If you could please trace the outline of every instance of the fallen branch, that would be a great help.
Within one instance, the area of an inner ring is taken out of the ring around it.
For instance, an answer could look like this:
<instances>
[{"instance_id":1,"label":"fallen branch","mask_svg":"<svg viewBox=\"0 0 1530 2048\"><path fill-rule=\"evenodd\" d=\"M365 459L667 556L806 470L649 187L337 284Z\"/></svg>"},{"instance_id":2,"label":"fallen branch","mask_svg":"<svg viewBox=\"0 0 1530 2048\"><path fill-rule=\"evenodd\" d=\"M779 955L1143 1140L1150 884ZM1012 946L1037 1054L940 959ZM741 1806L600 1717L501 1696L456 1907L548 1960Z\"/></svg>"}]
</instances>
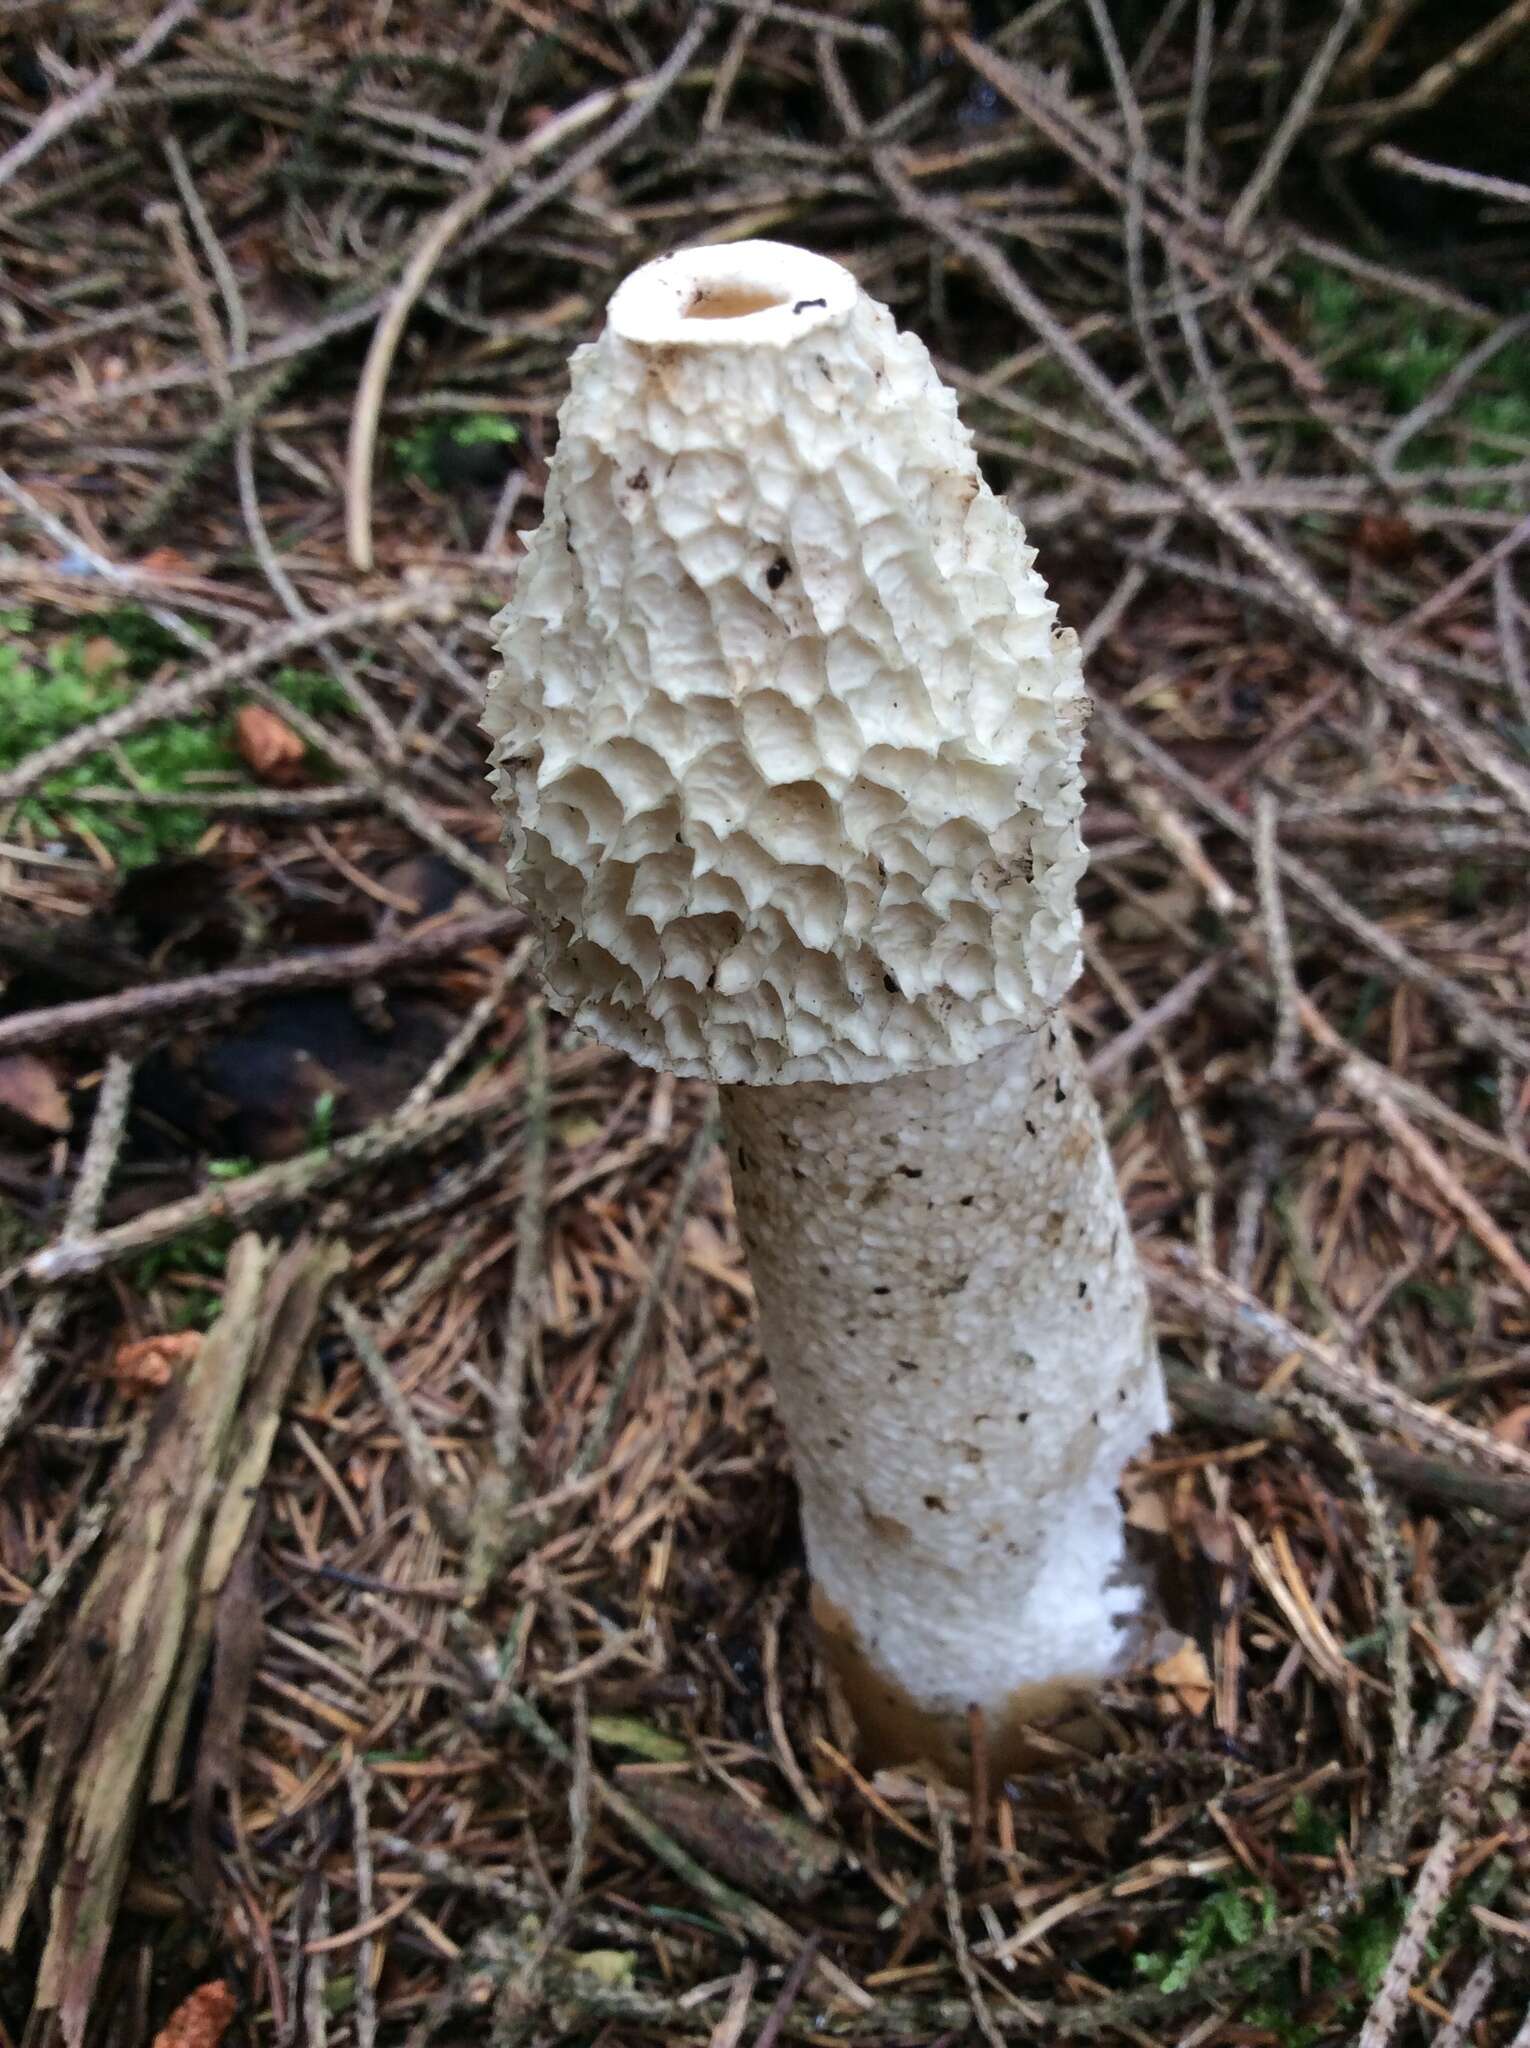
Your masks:
<instances>
[{"instance_id":1,"label":"fallen branch","mask_svg":"<svg viewBox=\"0 0 1530 2048\"><path fill-rule=\"evenodd\" d=\"M246 1002L278 990L348 985L513 938L525 923L519 912L505 909L444 922L434 922L397 936L346 947L318 949L266 963L144 985L114 994L22 1013L0 1021L0 1054L114 1032L125 1025L142 1025L185 1014Z\"/></svg>"},{"instance_id":2,"label":"fallen branch","mask_svg":"<svg viewBox=\"0 0 1530 2048\"><path fill-rule=\"evenodd\" d=\"M261 1169L239 1180L215 1183L194 1194L147 1211L129 1221L92 1234L61 1238L28 1259L21 1271L42 1286L98 1272L214 1222L242 1227L286 1204L299 1201L355 1175L456 1135L462 1129L496 1115L521 1096L524 1084L518 1069L499 1073L492 1082L454 1094L409 1117L385 1117L334 1144Z\"/></svg>"},{"instance_id":3,"label":"fallen branch","mask_svg":"<svg viewBox=\"0 0 1530 2048\"><path fill-rule=\"evenodd\" d=\"M1474 1458L1490 1469L1530 1479L1530 1453L1419 1400L1335 1352L1223 1278L1201 1271L1188 1248L1173 1246L1143 1260L1150 1287L1222 1329L1277 1359L1295 1356L1312 1384L1339 1402L1368 1414L1372 1420L1465 1457Z\"/></svg>"},{"instance_id":4,"label":"fallen branch","mask_svg":"<svg viewBox=\"0 0 1530 2048\"><path fill-rule=\"evenodd\" d=\"M50 108L0 160L0 188L9 183L18 171L74 126L97 115L108 101L122 78L145 62L199 10L204 0L172 0L172 4L155 16L119 60L104 67L80 92Z\"/></svg>"},{"instance_id":5,"label":"fallen branch","mask_svg":"<svg viewBox=\"0 0 1530 2048\"><path fill-rule=\"evenodd\" d=\"M1373 1471L1408 1498L1440 1510L1472 1508L1509 1523L1530 1522L1530 1478L1482 1472L1460 1463L1410 1452L1374 1435L1360 1435L1356 1440ZM1165 1368L1172 1406L1179 1417L1238 1438L1283 1444L1314 1452L1339 1469L1344 1460L1325 1433L1305 1427L1290 1408L1171 1362Z\"/></svg>"}]
</instances>

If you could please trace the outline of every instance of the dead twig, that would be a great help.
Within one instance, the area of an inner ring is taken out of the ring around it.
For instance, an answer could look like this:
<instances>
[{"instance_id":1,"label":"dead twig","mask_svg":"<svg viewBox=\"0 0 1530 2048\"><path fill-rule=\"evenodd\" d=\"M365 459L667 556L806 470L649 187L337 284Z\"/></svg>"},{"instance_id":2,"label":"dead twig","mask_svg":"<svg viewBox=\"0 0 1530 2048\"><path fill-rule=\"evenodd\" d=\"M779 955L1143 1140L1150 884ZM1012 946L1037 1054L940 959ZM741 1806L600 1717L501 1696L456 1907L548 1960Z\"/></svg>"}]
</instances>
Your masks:
<instances>
[{"instance_id":1,"label":"dead twig","mask_svg":"<svg viewBox=\"0 0 1530 2048\"><path fill-rule=\"evenodd\" d=\"M487 1122L517 1098L521 1085L519 1073L509 1073L430 1105L410 1117L384 1117L353 1135L290 1160L262 1168L238 1180L214 1183L197 1193L147 1211L129 1221L100 1231L64 1236L26 1260L22 1270L30 1280L45 1286L99 1272L139 1253L214 1223L242 1226L284 1204L301 1201L366 1171L443 1141L480 1122Z\"/></svg>"},{"instance_id":2,"label":"dead twig","mask_svg":"<svg viewBox=\"0 0 1530 2048\"><path fill-rule=\"evenodd\" d=\"M68 1205L58 1248L67 1251L89 1241L123 1142L136 1062L125 1053L110 1054L98 1093L90 1133ZM0 1379L0 1448L9 1440L48 1360L49 1349L63 1322L68 1306L67 1288L54 1283L35 1302Z\"/></svg>"},{"instance_id":3,"label":"dead twig","mask_svg":"<svg viewBox=\"0 0 1530 2048\"><path fill-rule=\"evenodd\" d=\"M1525 1627L1527 1595L1530 1591L1530 1555L1527 1551L1500 1608L1469 1728L1456 1758L1456 1782L1447 1798L1445 1817L1416 1880L1403 1925L1360 2031L1358 2048L1388 2048L1422 1957L1424 1946L1452 1888L1460 1848L1471 1825L1477 1804L1487 1791L1491 1769L1490 1741L1504 1686L1509 1678Z\"/></svg>"},{"instance_id":4,"label":"dead twig","mask_svg":"<svg viewBox=\"0 0 1530 2048\"><path fill-rule=\"evenodd\" d=\"M204 0L171 0L171 4L154 17L117 61L104 67L81 91L51 107L0 160L0 189L10 182L19 171L78 123L94 118L107 105L121 80L142 65L200 10Z\"/></svg>"},{"instance_id":5,"label":"dead twig","mask_svg":"<svg viewBox=\"0 0 1530 2048\"><path fill-rule=\"evenodd\" d=\"M432 922L398 935L353 946L320 949L267 963L141 985L114 994L22 1013L0 1021L0 1054L112 1034L126 1027L151 1026L166 1019L243 1003L279 990L347 985L502 943L522 932L524 917L505 908L464 918Z\"/></svg>"},{"instance_id":6,"label":"dead twig","mask_svg":"<svg viewBox=\"0 0 1530 2048\"><path fill-rule=\"evenodd\" d=\"M1163 1256L1146 1260L1149 1285L1275 1358L1297 1357L1304 1372L1322 1392L1378 1422L1493 1470L1530 1477L1530 1453L1418 1400L1343 1357L1219 1276L1203 1273L1186 1247L1166 1247Z\"/></svg>"},{"instance_id":7,"label":"dead twig","mask_svg":"<svg viewBox=\"0 0 1530 2048\"><path fill-rule=\"evenodd\" d=\"M364 572L372 569L371 490L377 423L392 361L413 307L447 249L525 164L626 97L632 101L600 136L573 153L564 164L515 202L493 225L501 237L593 169L652 116L698 49L716 17L711 6L700 6L662 65L637 87L596 94L543 125L517 149L493 148L475 179L422 233L376 328L358 386L347 456L347 543L353 567Z\"/></svg>"}]
</instances>

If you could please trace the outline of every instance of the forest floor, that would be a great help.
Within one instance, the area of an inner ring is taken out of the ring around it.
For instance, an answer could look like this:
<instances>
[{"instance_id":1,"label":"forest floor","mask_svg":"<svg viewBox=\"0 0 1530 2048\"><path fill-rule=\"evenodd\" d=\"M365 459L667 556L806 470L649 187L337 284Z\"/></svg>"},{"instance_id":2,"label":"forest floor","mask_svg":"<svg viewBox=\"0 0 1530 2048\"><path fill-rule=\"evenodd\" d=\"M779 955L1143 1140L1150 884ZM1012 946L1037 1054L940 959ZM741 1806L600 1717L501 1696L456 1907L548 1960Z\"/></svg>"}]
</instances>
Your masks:
<instances>
[{"instance_id":1,"label":"forest floor","mask_svg":"<svg viewBox=\"0 0 1530 2048\"><path fill-rule=\"evenodd\" d=\"M0 2044L424 2043L474 2040L1266 2043L1530 2044L1524 1625L1530 1586L1530 1027L1529 188L1521 181L1530 7L820 4L471 0L455 9L178 0L160 11L10 6L0 18L0 1845ZM677 242L755 234L839 256L928 343L1088 654L1088 969L1071 1000L1153 1292L1178 1420L1130 1485L1130 1518L1171 1556L1187 1647L1102 1699L1103 1756L1057 1751L1036 1777L959 1786L863 1768L809 1629L797 1519L704 1086L658 1077L567 1033L537 999L521 917L507 904L477 722L498 609L539 508L568 359L621 275Z\"/></svg>"}]
</instances>

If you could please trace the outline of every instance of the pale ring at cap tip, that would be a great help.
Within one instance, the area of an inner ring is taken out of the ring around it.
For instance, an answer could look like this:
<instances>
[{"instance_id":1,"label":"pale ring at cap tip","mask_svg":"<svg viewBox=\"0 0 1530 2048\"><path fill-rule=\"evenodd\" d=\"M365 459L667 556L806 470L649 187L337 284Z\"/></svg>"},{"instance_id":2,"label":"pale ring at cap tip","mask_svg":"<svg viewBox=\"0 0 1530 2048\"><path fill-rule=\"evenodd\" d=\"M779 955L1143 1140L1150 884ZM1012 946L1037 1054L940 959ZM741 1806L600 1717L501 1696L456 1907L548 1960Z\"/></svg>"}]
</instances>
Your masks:
<instances>
[{"instance_id":1,"label":"pale ring at cap tip","mask_svg":"<svg viewBox=\"0 0 1530 2048\"><path fill-rule=\"evenodd\" d=\"M683 250L655 260L625 279L607 308L609 329L627 343L646 348L787 347L823 326L837 324L849 313L860 292L853 274L829 258L779 242L753 241Z\"/></svg>"}]
</instances>

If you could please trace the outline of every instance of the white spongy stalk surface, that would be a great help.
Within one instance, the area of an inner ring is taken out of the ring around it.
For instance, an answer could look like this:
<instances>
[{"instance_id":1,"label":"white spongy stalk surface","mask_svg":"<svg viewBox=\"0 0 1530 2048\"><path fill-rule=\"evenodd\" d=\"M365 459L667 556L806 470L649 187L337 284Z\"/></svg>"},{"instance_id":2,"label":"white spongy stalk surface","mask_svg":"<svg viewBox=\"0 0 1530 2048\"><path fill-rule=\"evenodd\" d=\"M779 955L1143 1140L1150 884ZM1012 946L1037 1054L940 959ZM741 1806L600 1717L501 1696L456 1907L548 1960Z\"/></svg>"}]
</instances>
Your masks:
<instances>
[{"instance_id":1,"label":"white spongy stalk surface","mask_svg":"<svg viewBox=\"0 0 1530 2048\"><path fill-rule=\"evenodd\" d=\"M960 1714L974 1701L1000 1726L1014 1697L1031 1686L1099 1681L1130 1657L1143 1594L1126 1563L1120 1475L1169 1419L1145 1294L1095 1106L1068 1033L1058 1022L965 1067L934 1070L866 1087L724 1088L722 1102L739 1222L759 1302L762 1338L798 1481L809 1562L817 1586L848 1621L867 1663L929 1712Z\"/></svg>"},{"instance_id":2,"label":"white spongy stalk surface","mask_svg":"<svg viewBox=\"0 0 1530 2048\"><path fill-rule=\"evenodd\" d=\"M1060 627L1019 522L982 480L968 435L924 348L836 264L778 244L748 243L661 260L620 288L599 341L577 352L539 526L498 629L501 659L486 713L514 883L541 933L549 997L582 1028L651 1067L728 1082L860 1081L972 1060L1051 1012L1077 971L1083 693L1076 636Z\"/></svg>"}]
</instances>

